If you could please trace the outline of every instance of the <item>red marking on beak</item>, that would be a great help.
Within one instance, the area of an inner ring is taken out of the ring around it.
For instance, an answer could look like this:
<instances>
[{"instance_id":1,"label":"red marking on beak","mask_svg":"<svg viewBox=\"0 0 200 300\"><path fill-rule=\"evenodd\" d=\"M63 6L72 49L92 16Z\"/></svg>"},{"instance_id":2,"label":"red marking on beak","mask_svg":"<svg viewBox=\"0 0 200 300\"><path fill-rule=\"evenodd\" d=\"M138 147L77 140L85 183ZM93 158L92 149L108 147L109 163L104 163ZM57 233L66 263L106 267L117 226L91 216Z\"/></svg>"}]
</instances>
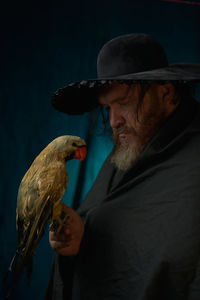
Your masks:
<instances>
[{"instance_id":1,"label":"red marking on beak","mask_svg":"<svg viewBox=\"0 0 200 300\"><path fill-rule=\"evenodd\" d=\"M87 149L84 145L84 147L78 148L75 150L75 153L73 158L76 159L80 159L78 160L83 161L85 158L87 154Z\"/></svg>"}]
</instances>

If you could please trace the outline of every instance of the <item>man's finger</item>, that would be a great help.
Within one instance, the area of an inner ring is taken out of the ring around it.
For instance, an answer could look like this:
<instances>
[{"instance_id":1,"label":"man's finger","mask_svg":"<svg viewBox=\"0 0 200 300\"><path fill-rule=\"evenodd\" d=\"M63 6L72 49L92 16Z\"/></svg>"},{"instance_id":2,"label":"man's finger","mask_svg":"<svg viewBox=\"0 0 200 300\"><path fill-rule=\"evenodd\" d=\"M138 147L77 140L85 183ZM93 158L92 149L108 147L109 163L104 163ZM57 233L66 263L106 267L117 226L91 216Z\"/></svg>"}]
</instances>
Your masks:
<instances>
[{"instance_id":1,"label":"man's finger","mask_svg":"<svg viewBox=\"0 0 200 300\"><path fill-rule=\"evenodd\" d=\"M51 247L55 250L64 249L70 246L70 242L65 242L55 241L51 241Z\"/></svg>"},{"instance_id":2,"label":"man's finger","mask_svg":"<svg viewBox=\"0 0 200 300\"><path fill-rule=\"evenodd\" d=\"M66 228L64 232L57 234L54 232L49 232L49 237L50 241L61 241L61 242L70 240L71 236L71 232L69 228Z\"/></svg>"}]
</instances>

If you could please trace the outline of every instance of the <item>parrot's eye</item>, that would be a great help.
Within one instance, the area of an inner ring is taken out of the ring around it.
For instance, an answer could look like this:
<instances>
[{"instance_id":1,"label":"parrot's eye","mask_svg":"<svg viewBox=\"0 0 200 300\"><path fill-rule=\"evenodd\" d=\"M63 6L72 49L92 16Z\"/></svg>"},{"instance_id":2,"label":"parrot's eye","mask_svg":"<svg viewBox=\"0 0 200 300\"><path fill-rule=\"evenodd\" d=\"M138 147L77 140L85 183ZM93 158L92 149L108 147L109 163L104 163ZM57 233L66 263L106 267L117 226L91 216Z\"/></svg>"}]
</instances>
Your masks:
<instances>
[{"instance_id":1,"label":"parrot's eye","mask_svg":"<svg viewBox=\"0 0 200 300\"><path fill-rule=\"evenodd\" d=\"M79 146L74 142L73 141L72 146L77 147Z\"/></svg>"}]
</instances>

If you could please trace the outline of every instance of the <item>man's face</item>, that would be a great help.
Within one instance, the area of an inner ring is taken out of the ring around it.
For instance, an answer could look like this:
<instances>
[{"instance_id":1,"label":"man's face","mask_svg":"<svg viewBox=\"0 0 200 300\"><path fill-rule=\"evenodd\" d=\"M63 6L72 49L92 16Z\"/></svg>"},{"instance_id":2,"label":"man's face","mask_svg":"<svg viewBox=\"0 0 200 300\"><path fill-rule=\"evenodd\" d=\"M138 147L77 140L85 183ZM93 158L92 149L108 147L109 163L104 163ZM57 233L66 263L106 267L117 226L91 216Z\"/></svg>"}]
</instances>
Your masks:
<instances>
[{"instance_id":1,"label":"man's face","mask_svg":"<svg viewBox=\"0 0 200 300\"><path fill-rule=\"evenodd\" d=\"M143 98L142 105L138 108L138 104L141 94L141 84L136 84L130 85L116 83L114 83L100 95L99 100L102 105L108 109L110 124L112 129L114 142L115 146L113 151L112 160L116 167L122 170L127 170L137 158L149 142L152 137L156 132L167 115L166 108L158 92L158 84L152 84L150 88L146 92Z\"/></svg>"}]
</instances>

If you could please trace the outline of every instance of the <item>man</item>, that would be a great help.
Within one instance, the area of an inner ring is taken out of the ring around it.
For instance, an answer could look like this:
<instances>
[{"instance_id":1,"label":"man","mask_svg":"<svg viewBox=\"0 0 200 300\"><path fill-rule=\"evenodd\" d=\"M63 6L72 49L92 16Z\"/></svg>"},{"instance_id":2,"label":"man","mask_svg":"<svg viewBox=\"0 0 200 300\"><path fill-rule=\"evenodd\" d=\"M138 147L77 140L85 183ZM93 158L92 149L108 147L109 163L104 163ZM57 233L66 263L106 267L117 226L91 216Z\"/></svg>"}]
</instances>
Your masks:
<instances>
[{"instance_id":1,"label":"man","mask_svg":"<svg viewBox=\"0 0 200 300\"><path fill-rule=\"evenodd\" d=\"M162 47L152 38L143 34L132 34L116 38L107 43L100 52L98 59L98 79L77 83L58 91L53 98L53 103L56 108L67 113L82 113L93 108L99 103L107 109L113 134L114 148L104 164L93 187L77 212L64 205L64 209L71 215L64 228L65 235L60 236L50 233L50 244L57 253L48 288L46 299L100 300L98 299L121 300L166 300L179 299L200 300L200 173L200 106L192 97L192 88L187 84L200 79L200 65L184 64L169 65ZM67 103L69 97L74 97L74 101Z\"/></svg>"}]
</instances>

